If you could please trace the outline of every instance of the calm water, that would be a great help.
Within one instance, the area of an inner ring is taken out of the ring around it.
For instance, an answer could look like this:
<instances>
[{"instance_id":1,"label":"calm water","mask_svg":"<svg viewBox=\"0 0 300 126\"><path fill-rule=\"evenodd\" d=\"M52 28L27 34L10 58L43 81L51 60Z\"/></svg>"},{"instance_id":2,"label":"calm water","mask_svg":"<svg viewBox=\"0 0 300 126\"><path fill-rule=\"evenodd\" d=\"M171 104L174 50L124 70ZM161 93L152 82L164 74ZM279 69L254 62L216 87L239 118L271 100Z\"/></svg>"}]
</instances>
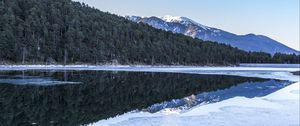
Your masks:
<instances>
[{"instance_id":1,"label":"calm water","mask_svg":"<svg viewBox=\"0 0 300 126\"><path fill-rule=\"evenodd\" d=\"M218 75L205 75L187 74L165 73L137 72L118 72L96 71L66 71L36 70L34 71L0 71L0 122L3 126L52 125L74 126L87 124L128 112L134 110L139 110L151 112L156 112L164 108L175 108L186 109L201 103L210 103L225 100L237 96L243 96L251 98L264 96L282 88L289 84L289 82L275 80L232 76Z\"/></svg>"}]
</instances>

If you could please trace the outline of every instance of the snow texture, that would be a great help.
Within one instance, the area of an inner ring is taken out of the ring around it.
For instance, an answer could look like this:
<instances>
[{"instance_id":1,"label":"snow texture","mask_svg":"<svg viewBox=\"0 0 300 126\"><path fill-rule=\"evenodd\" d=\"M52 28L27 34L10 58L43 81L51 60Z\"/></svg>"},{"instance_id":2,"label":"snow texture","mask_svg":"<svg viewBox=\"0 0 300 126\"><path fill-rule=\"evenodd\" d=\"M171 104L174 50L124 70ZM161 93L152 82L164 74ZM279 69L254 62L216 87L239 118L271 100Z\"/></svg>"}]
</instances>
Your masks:
<instances>
[{"instance_id":1,"label":"snow texture","mask_svg":"<svg viewBox=\"0 0 300 126\"><path fill-rule=\"evenodd\" d=\"M205 26L190 19L186 17L178 16L173 16L167 15L162 17L161 18L161 19L167 22L175 22L183 24L187 26L190 25L196 25L204 29L205 30L207 30L211 28L206 26Z\"/></svg>"}]
</instances>

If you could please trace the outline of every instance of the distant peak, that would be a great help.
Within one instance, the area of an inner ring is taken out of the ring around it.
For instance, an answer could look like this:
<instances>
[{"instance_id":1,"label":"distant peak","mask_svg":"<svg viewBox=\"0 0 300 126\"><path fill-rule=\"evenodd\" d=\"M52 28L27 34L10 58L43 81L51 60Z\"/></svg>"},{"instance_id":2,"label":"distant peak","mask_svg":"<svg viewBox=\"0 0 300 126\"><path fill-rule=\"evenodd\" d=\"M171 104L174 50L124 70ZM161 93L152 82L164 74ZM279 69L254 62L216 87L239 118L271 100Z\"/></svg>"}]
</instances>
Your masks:
<instances>
[{"instance_id":1,"label":"distant peak","mask_svg":"<svg viewBox=\"0 0 300 126\"><path fill-rule=\"evenodd\" d=\"M180 16L175 16L168 15L161 17L161 19L167 22L174 22L181 23L187 25L196 25L202 27L204 29L210 29L210 27L208 27L194 21L193 20L186 17Z\"/></svg>"},{"instance_id":2,"label":"distant peak","mask_svg":"<svg viewBox=\"0 0 300 126\"><path fill-rule=\"evenodd\" d=\"M246 36L257 36L253 33L249 33L251 34L246 34Z\"/></svg>"},{"instance_id":3,"label":"distant peak","mask_svg":"<svg viewBox=\"0 0 300 126\"><path fill-rule=\"evenodd\" d=\"M161 19L167 22L185 22L196 23L196 22L186 17L180 16L175 16L168 15L161 17Z\"/></svg>"},{"instance_id":4,"label":"distant peak","mask_svg":"<svg viewBox=\"0 0 300 126\"><path fill-rule=\"evenodd\" d=\"M161 19L167 22L181 21L183 20L183 17L179 16L175 16L167 15L162 17L161 18Z\"/></svg>"}]
</instances>

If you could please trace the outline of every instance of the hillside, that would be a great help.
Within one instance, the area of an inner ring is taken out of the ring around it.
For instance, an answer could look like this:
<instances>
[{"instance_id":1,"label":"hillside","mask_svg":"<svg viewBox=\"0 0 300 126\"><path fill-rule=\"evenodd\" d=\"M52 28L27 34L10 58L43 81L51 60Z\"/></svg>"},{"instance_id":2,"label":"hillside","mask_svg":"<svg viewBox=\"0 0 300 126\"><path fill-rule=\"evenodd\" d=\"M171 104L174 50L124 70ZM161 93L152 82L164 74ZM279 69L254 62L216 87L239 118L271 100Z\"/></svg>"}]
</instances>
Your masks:
<instances>
[{"instance_id":1,"label":"hillside","mask_svg":"<svg viewBox=\"0 0 300 126\"><path fill-rule=\"evenodd\" d=\"M247 51L264 52L272 54L278 53L291 54L295 53L296 54L300 54L299 51L290 48L283 44L268 37L261 35L250 34L244 35L238 35L219 29L205 26L190 19L185 17L177 16L152 17L146 17L130 16L126 16L126 18L135 22L140 22L148 24L156 28L161 29L167 31L171 31L175 33L179 33L199 39L211 41L215 41L221 43L228 44L239 49Z\"/></svg>"},{"instance_id":2,"label":"hillside","mask_svg":"<svg viewBox=\"0 0 300 126\"><path fill-rule=\"evenodd\" d=\"M241 63L268 63L272 62L281 63L298 63L299 56L292 55L276 54L273 58L270 54L264 53L249 53L227 45L195 39L179 34L175 34L154 28L148 25L135 23L124 18L109 13L105 13L81 3L68 0L4 0L0 2L0 63L26 64L49 63L64 64L84 63L93 64L111 63L124 64L162 64L169 65L173 64L190 65L229 65Z\"/></svg>"}]
</instances>

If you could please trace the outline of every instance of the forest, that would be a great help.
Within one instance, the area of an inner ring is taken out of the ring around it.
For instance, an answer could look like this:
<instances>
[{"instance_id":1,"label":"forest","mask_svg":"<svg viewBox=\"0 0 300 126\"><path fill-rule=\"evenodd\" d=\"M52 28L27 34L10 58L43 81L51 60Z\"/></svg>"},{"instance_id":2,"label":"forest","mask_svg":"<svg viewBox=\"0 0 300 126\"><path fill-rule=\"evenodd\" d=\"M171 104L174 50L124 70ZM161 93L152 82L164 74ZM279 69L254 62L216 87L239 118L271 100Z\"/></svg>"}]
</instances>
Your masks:
<instances>
[{"instance_id":1,"label":"forest","mask_svg":"<svg viewBox=\"0 0 300 126\"><path fill-rule=\"evenodd\" d=\"M101 11L86 4L69 0L0 0L0 64L126 64L177 65L236 65L240 63L299 63L300 55L290 54L282 54L278 53L273 55L261 52L248 52L240 50L224 44L196 39L179 34L156 29L145 24L132 22L120 16Z\"/></svg>"}]
</instances>

